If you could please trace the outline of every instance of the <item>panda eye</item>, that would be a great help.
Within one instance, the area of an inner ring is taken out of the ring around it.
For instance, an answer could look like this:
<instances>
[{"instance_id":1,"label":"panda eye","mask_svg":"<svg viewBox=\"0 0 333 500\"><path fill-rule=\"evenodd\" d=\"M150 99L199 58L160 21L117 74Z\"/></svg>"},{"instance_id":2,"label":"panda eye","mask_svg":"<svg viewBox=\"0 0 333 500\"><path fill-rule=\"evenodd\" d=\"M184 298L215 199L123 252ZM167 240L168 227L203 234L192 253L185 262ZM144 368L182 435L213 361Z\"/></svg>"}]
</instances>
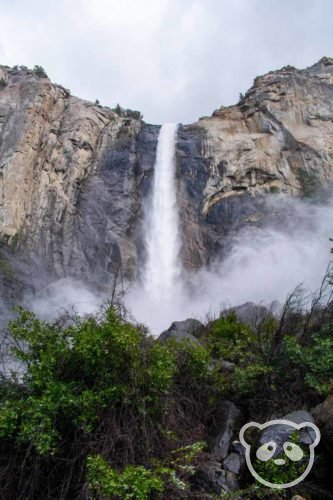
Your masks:
<instances>
[{"instance_id":1,"label":"panda eye","mask_svg":"<svg viewBox=\"0 0 333 500\"><path fill-rule=\"evenodd\" d=\"M289 459L293 461L297 461L301 460L303 456L303 452L301 448L297 445L293 443L289 442L285 442L283 446L285 453Z\"/></svg>"},{"instance_id":2,"label":"panda eye","mask_svg":"<svg viewBox=\"0 0 333 500\"><path fill-rule=\"evenodd\" d=\"M273 456L276 449L276 443L272 441L267 443L266 443L259 447L256 453L257 458L261 461L268 461Z\"/></svg>"}]
</instances>

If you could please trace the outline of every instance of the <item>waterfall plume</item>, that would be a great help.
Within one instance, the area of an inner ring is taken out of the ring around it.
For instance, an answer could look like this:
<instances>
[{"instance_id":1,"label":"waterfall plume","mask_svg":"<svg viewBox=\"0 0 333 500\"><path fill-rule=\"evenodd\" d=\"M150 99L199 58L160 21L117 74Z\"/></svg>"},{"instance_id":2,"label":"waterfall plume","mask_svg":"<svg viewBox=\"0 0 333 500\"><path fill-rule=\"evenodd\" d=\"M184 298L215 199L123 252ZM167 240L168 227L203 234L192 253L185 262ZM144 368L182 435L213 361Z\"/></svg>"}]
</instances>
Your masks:
<instances>
[{"instance_id":1,"label":"waterfall plume","mask_svg":"<svg viewBox=\"0 0 333 500\"><path fill-rule=\"evenodd\" d=\"M180 239L175 176L175 147L178 125L171 123L162 126L159 134L152 192L151 198L146 210L146 219L145 242L147 253L147 261L144 269L143 282L145 292L153 297L157 302L168 299L172 294L175 287L177 287L181 272L181 267L179 257L181 243Z\"/></svg>"}]
</instances>

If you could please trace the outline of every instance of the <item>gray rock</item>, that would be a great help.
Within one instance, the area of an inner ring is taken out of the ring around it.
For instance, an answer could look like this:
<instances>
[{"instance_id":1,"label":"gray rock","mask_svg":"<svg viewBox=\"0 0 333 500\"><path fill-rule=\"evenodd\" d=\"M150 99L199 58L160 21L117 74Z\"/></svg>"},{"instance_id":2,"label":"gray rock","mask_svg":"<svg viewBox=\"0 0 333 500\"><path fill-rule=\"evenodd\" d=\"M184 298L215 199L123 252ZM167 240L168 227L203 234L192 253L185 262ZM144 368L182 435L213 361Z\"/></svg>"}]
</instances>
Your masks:
<instances>
[{"instance_id":1,"label":"gray rock","mask_svg":"<svg viewBox=\"0 0 333 500\"><path fill-rule=\"evenodd\" d=\"M270 441L274 441L277 445L276 454L278 454L282 451L284 443L289 440L292 433L295 432L295 428L284 424L275 424L264 429L261 435L259 440L261 444L266 443ZM298 424L305 422L309 422L313 423L313 417L309 412L302 410L289 413L282 417L283 420L288 420ZM314 430L310 429L305 429L300 431L300 442L304 444L311 444L315 438L315 434Z\"/></svg>"},{"instance_id":2,"label":"gray rock","mask_svg":"<svg viewBox=\"0 0 333 500\"><path fill-rule=\"evenodd\" d=\"M313 416L317 425L320 426L322 435L322 442L328 451L333 458L333 396L329 396L324 402L316 406L312 411Z\"/></svg>"},{"instance_id":3,"label":"gray rock","mask_svg":"<svg viewBox=\"0 0 333 500\"><path fill-rule=\"evenodd\" d=\"M247 302L241 305L240 305L233 308L236 314L238 319L244 323L248 324L251 326L256 326L257 322L262 318L268 314L268 310L263 306L255 304L252 302Z\"/></svg>"},{"instance_id":4,"label":"gray rock","mask_svg":"<svg viewBox=\"0 0 333 500\"><path fill-rule=\"evenodd\" d=\"M173 322L169 328L169 329L163 332L159 336L160 340L164 341L172 338L178 341L183 341L181 340L187 339L195 343L199 343L198 339L197 339L196 335L203 327L202 323L198 320L189 318L189 319L183 321Z\"/></svg>"},{"instance_id":5,"label":"gray rock","mask_svg":"<svg viewBox=\"0 0 333 500\"><path fill-rule=\"evenodd\" d=\"M300 424L304 422L309 422L313 423L314 421L312 414L304 410L298 410L289 413L283 416L283 419L288 420L289 420L295 423Z\"/></svg>"},{"instance_id":6,"label":"gray rock","mask_svg":"<svg viewBox=\"0 0 333 500\"><path fill-rule=\"evenodd\" d=\"M243 419L243 417L240 411L233 402L225 400L219 403L216 413L216 417L214 427L211 431L211 434L209 438L209 447L210 451L216 460L223 460L227 456L232 438L236 434L240 427Z\"/></svg>"},{"instance_id":7,"label":"gray rock","mask_svg":"<svg viewBox=\"0 0 333 500\"><path fill-rule=\"evenodd\" d=\"M237 479L236 474L230 471L222 469L220 463L212 461L207 461L200 465L195 477L194 480L197 486L198 486L206 492L220 494L223 492L228 492L233 491L238 489L239 487Z\"/></svg>"},{"instance_id":8,"label":"gray rock","mask_svg":"<svg viewBox=\"0 0 333 500\"><path fill-rule=\"evenodd\" d=\"M245 449L243 445L242 445L240 441L236 440L231 443L231 448L230 446L231 451L236 453L237 454L241 456L245 456Z\"/></svg>"},{"instance_id":9,"label":"gray rock","mask_svg":"<svg viewBox=\"0 0 333 500\"><path fill-rule=\"evenodd\" d=\"M240 473L244 465L244 458L240 456L240 455L234 452L232 452L227 456L223 462L223 468L228 471L232 472L237 475Z\"/></svg>"}]
</instances>

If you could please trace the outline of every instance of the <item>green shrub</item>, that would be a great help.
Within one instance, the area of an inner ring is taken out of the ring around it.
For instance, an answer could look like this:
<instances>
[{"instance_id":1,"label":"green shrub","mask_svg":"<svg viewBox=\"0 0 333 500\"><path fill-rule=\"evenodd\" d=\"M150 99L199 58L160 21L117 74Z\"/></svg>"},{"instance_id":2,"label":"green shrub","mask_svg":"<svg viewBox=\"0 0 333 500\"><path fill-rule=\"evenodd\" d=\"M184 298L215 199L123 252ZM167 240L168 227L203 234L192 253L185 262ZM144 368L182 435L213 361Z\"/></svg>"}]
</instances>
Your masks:
<instances>
[{"instance_id":1,"label":"green shrub","mask_svg":"<svg viewBox=\"0 0 333 500\"><path fill-rule=\"evenodd\" d=\"M38 65L35 65L33 69L34 73L40 78L47 78L47 75L43 67Z\"/></svg>"},{"instance_id":2,"label":"green shrub","mask_svg":"<svg viewBox=\"0 0 333 500\"><path fill-rule=\"evenodd\" d=\"M10 323L9 329L14 342L12 353L24 369L18 374L5 378L0 388L0 444L11 443L1 448L0 460L6 461L22 449L22 457L17 456L11 473L0 477L0 487L15 488L11 492L14 498L16 484L14 478L19 468L25 483L20 487L28 498L30 485L34 485L34 494L37 498L45 488L56 489L61 485L67 492L84 488L86 478L81 476L88 456L101 458L87 460L91 489L103 495L114 481L123 498L123 489L129 484L127 492L139 490L143 496L149 489L175 491L181 487L188 488L188 477L193 473L196 457L202 448L201 442L203 425L212 410L209 400L216 391L213 374L209 369L209 356L204 348L182 343L156 341L146 334L145 329L130 322L114 307L109 307L102 317L71 318L51 324L37 319L32 313L18 307L18 318ZM29 453L29 460L24 462L25 453ZM31 480L37 474L39 480ZM95 476L99 470L102 476Z\"/></svg>"},{"instance_id":3,"label":"green shrub","mask_svg":"<svg viewBox=\"0 0 333 500\"><path fill-rule=\"evenodd\" d=\"M7 280L11 280L14 278L15 274L13 269L9 260L6 256L2 255L1 256L1 251L0 253L0 274L4 274L3 275Z\"/></svg>"},{"instance_id":4,"label":"green shrub","mask_svg":"<svg viewBox=\"0 0 333 500\"><path fill-rule=\"evenodd\" d=\"M4 89L7 85L7 84L4 78L0 78L0 90Z\"/></svg>"},{"instance_id":5,"label":"green shrub","mask_svg":"<svg viewBox=\"0 0 333 500\"><path fill-rule=\"evenodd\" d=\"M257 340L255 335L250 326L245 324L238 320L235 312L231 312L227 316L223 316L213 322L211 326L208 338L208 344L211 352L214 357L219 357L234 362L241 362L244 360L249 360L249 356L254 356L256 351L256 346Z\"/></svg>"},{"instance_id":6,"label":"green shrub","mask_svg":"<svg viewBox=\"0 0 333 500\"><path fill-rule=\"evenodd\" d=\"M295 337L290 336L286 337L284 347L283 353L289 363L290 369L298 371L300 377L304 378L305 387L313 390L321 396L326 397L329 393L333 386L333 347L332 326L328 325L318 333L312 334L309 345L303 346L298 343Z\"/></svg>"},{"instance_id":7,"label":"green shrub","mask_svg":"<svg viewBox=\"0 0 333 500\"><path fill-rule=\"evenodd\" d=\"M303 196L306 198L311 198L317 194L321 186L321 182L315 173L307 171L303 169L298 172L298 179L302 192Z\"/></svg>"},{"instance_id":8,"label":"green shrub","mask_svg":"<svg viewBox=\"0 0 333 500\"><path fill-rule=\"evenodd\" d=\"M124 113L126 117L135 119L136 120L142 120L143 118L143 116L140 111L128 109L126 109Z\"/></svg>"},{"instance_id":9,"label":"green shrub","mask_svg":"<svg viewBox=\"0 0 333 500\"><path fill-rule=\"evenodd\" d=\"M214 411L221 399L226 398L241 404L249 418L266 420L273 413L282 415L292 409L313 406L329 393L333 379L332 310L316 300L314 309L310 313L300 308L297 300L288 300L280 319L266 314L254 328L239 321L235 313L227 314L208 324L199 344L186 340L179 342L173 339L163 342L148 335L145 328L128 320L122 308L111 306L98 316L62 318L51 324L40 320L30 312L18 307L17 317L8 327L13 340L12 354L21 365L19 370L2 377L0 387L0 496L7 498L55 498L74 498L86 495L89 489L92 498L166 498L191 497L194 487L190 480L201 458L210 424L215 418ZM271 469L262 472L283 482L279 470ZM226 369L224 361L231 361L233 366ZM11 467L1 465L10 463Z\"/></svg>"},{"instance_id":10,"label":"green shrub","mask_svg":"<svg viewBox=\"0 0 333 500\"><path fill-rule=\"evenodd\" d=\"M135 110L127 109L122 108L118 103L115 108L112 109L112 111L116 113L118 116L122 117L131 118L137 120L142 120L143 118L143 116L140 111Z\"/></svg>"},{"instance_id":11,"label":"green shrub","mask_svg":"<svg viewBox=\"0 0 333 500\"><path fill-rule=\"evenodd\" d=\"M128 466L121 472L112 469L104 459L100 456L89 456L87 460L87 477L91 492L97 494L100 499L108 499L111 497L116 497L122 500L136 499L137 500L145 500L149 498L152 493L159 493L163 492L164 486L164 481L158 474L146 469L142 466Z\"/></svg>"},{"instance_id":12,"label":"green shrub","mask_svg":"<svg viewBox=\"0 0 333 500\"><path fill-rule=\"evenodd\" d=\"M124 115L124 111L125 111L118 103L115 108L112 109L112 111L114 111L118 116L122 116Z\"/></svg>"}]
</instances>

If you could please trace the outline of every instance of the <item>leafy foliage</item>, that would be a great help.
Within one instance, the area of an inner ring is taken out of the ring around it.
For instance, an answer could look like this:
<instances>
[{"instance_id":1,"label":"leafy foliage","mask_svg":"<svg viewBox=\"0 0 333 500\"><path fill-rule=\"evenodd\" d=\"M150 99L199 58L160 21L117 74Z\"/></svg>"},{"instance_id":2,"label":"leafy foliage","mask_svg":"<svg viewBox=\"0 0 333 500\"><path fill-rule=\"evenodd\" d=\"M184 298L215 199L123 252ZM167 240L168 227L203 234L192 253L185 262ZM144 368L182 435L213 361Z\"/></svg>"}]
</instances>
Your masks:
<instances>
[{"instance_id":1,"label":"leafy foliage","mask_svg":"<svg viewBox=\"0 0 333 500\"><path fill-rule=\"evenodd\" d=\"M142 466L128 466L120 473L110 467L104 459L100 456L89 456L87 460L88 478L90 489L98 494L99 498L103 498L107 499L113 496L126 500L133 498L140 500L145 500L153 491L160 493L164 490L164 481L158 474L146 469Z\"/></svg>"},{"instance_id":2,"label":"leafy foliage","mask_svg":"<svg viewBox=\"0 0 333 500\"><path fill-rule=\"evenodd\" d=\"M131 118L137 120L142 120L143 118L143 116L140 111L135 110L127 109L122 108L118 103L115 108L112 109L118 116L127 118Z\"/></svg>"},{"instance_id":3,"label":"leafy foliage","mask_svg":"<svg viewBox=\"0 0 333 500\"><path fill-rule=\"evenodd\" d=\"M114 487L122 499L132 491L132 498L146 498L150 491L174 490L189 488L188 479L194 471L193 463L202 449L202 430L212 410L211 401L217 391L214 375L209 369L209 357L204 347L183 343L157 341L147 335L145 329L128 321L115 307L109 307L102 317L72 318L52 324L39 320L34 314L21 308L17 309L18 317L9 326L13 342L12 353L21 365L21 371L6 379L1 387L0 441L11 444L9 448L24 455L16 458L11 473L0 476L0 492L4 493L15 484L14 478L24 459L25 463L19 486L27 497L33 484L33 495L40 495L48 487L50 496L59 483L67 496L73 489L85 491L87 485L103 497ZM39 472L39 481L35 481L36 467ZM189 410L197 410L192 416ZM88 476L84 473L86 464Z\"/></svg>"},{"instance_id":4,"label":"leafy foliage","mask_svg":"<svg viewBox=\"0 0 333 500\"><path fill-rule=\"evenodd\" d=\"M298 172L298 179L304 198L311 198L316 195L319 190L321 186L320 180L317 175L313 172L309 172L303 169Z\"/></svg>"},{"instance_id":5,"label":"leafy foliage","mask_svg":"<svg viewBox=\"0 0 333 500\"><path fill-rule=\"evenodd\" d=\"M209 325L205 340L207 348L215 363L216 370L220 365L220 380L228 397L248 400L250 414L256 419L265 417L275 411L282 415L298 407L313 406L330 393L333 385L333 360L332 353L333 309L331 301L331 273L329 269L318 292L309 303L309 298L299 286L289 296L279 319L267 312L261 316L259 307L256 324L251 326L243 324L233 312L223 314ZM233 369L223 370L222 360L233 363Z\"/></svg>"},{"instance_id":6,"label":"leafy foliage","mask_svg":"<svg viewBox=\"0 0 333 500\"><path fill-rule=\"evenodd\" d=\"M320 332L316 332L311 335L311 344L304 346L300 345L295 338L290 336L285 339L285 347L284 352L289 364L291 370L300 372L300 376L304 378L305 386L313 390L321 396L327 397L333 385L333 341L332 330L328 325L322 328Z\"/></svg>"},{"instance_id":7,"label":"leafy foliage","mask_svg":"<svg viewBox=\"0 0 333 500\"><path fill-rule=\"evenodd\" d=\"M132 498L143 499L164 497L185 498L196 494L197 483L191 480L201 459L211 423L220 399L227 398L241 404L249 419L264 420L274 412L281 415L292 409L313 406L331 392L333 377L333 309L331 301L324 302L326 289L332 287L330 273L327 279L308 307L304 306L300 288L289 296L279 318L266 312L251 327L239 320L234 312L223 313L215 320L208 323L198 345L187 340L178 343L175 339L163 342L148 335L145 328L128 319L122 307L110 306L99 316L65 317L51 324L40 320L30 312L18 307L17 317L9 326L12 343L12 354L20 367L1 379L0 392L0 495L5 498ZM250 498L266 498L266 492L244 483ZM261 471L283 483L280 469Z\"/></svg>"},{"instance_id":8,"label":"leafy foliage","mask_svg":"<svg viewBox=\"0 0 333 500\"><path fill-rule=\"evenodd\" d=\"M40 78L47 78L47 75L43 67L39 65L35 65L33 69L34 73Z\"/></svg>"}]
</instances>

